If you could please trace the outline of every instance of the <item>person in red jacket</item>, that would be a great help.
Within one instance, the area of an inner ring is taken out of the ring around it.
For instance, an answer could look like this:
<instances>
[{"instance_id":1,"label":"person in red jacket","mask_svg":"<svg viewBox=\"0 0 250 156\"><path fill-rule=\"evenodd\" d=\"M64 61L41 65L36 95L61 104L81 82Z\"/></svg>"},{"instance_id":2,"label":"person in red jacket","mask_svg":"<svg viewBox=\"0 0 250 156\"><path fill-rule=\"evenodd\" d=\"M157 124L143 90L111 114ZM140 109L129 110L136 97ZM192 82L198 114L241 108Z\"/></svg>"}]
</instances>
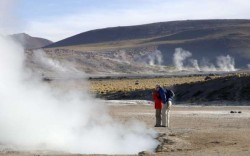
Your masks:
<instances>
[{"instance_id":1,"label":"person in red jacket","mask_svg":"<svg viewBox=\"0 0 250 156\"><path fill-rule=\"evenodd\" d=\"M161 114L162 104L162 100L161 100L159 92L157 90L153 90L152 96L155 103L155 108L156 112L155 110L156 123L155 127L161 127Z\"/></svg>"}]
</instances>

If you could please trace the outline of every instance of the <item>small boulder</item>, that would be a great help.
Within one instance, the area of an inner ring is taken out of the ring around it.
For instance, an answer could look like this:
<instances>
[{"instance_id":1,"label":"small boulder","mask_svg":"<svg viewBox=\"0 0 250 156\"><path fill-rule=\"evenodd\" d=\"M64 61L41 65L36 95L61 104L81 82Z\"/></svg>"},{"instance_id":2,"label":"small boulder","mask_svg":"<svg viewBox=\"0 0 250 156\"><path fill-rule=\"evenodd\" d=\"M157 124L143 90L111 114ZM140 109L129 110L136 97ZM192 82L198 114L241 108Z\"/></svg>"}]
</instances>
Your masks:
<instances>
[{"instance_id":1,"label":"small boulder","mask_svg":"<svg viewBox=\"0 0 250 156\"><path fill-rule=\"evenodd\" d=\"M206 81L211 80L213 79L209 76L206 76L204 80Z\"/></svg>"},{"instance_id":2,"label":"small boulder","mask_svg":"<svg viewBox=\"0 0 250 156\"><path fill-rule=\"evenodd\" d=\"M137 80L135 83L135 85L139 85L139 81Z\"/></svg>"}]
</instances>

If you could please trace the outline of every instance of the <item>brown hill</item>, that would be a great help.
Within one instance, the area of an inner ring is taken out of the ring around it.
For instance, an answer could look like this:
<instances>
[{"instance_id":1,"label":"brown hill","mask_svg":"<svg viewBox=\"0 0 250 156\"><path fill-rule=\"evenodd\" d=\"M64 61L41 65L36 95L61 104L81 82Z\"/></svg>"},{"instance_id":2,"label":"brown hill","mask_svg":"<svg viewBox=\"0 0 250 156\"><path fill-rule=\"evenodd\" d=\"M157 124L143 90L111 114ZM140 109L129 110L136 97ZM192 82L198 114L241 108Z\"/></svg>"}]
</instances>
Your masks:
<instances>
[{"instance_id":1,"label":"brown hill","mask_svg":"<svg viewBox=\"0 0 250 156\"><path fill-rule=\"evenodd\" d=\"M24 33L19 33L21 34L14 34L9 36L14 39L14 40L18 42L26 49L35 49L43 47L53 43L52 41L46 39L35 37L33 37L29 35Z\"/></svg>"},{"instance_id":2,"label":"brown hill","mask_svg":"<svg viewBox=\"0 0 250 156\"><path fill-rule=\"evenodd\" d=\"M82 66L84 71L91 73L100 72L106 73L107 71L119 73L139 73L141 72L140 68L133 70L139 64L143 66L146 65L155 65L173 66L173 55L176 48L182 48L192 53L192 58L196 59L200 62L203 60L209 60L209 63L216 64L216 58L222 55L224 56L229 55L234 58L236 68L247 68L250 63L250 20L188 20L186 21L176 21L156 23L143 25L120 27L107 28L89 31L73 36L52 44L44 48L50 53L54 53L54 57L55 59L59 50L64 51L64 54L60 53L60 58L72 59L71 61L76 60L75 62L80 63L76 66ZM87 64L83 63L91 61L85 57L80 57L68 56L73 50L75 54L82 53L93 56L91 62ZM106 68L93 68L99 66L99 64L108 64L102 67L107 66L109 70ZM133 69L128 71L124 70L124 71L119 68L113 69L116 66L121 66L125 69ZM107 60L111 60L113 62L110 66ZM149 70L148 68L141 70ZM155 72L153 69L149 71Z\"/></svg>"},{"instance_id":3,"label":"brown hill","mask_svg":"<svg viewBox=\"0 0 250 156\"><path fill-rule=\"evenodd\" d=\"M76 35L62 40L47 46L47 48L56 47L71 46L73 45L92 44L107 42L120 41L128 40L143 39L156 37L167 36L168 38L172 38L176 41L176 34L181 40L207 36L212 32L216 33L216 28L222 28L222 30L230 28L236 26L245 26L245 25L249 26L250 20L189 20L185 21L178 21L164 22L142 25L132 26L118 27L114 27L94 30L82 33ZM221 30L217 30L218 34Z\"/></svg>"}]
</instances>

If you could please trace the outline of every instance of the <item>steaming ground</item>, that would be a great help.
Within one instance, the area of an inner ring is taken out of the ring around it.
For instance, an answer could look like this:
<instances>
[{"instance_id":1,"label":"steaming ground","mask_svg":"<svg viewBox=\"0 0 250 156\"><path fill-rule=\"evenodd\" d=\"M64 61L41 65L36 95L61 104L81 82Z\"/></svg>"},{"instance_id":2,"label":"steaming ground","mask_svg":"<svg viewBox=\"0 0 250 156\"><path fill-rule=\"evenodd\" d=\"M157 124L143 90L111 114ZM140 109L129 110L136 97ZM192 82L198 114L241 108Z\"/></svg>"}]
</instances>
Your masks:
<instances>
[{"instance_id":1,"label":"steaming ground","mask_svg":"<svg viewBox=\"0 0 250 156\"><path fill-rule=\"evenodd\" d=\"M192 58L192 53L181 48L176 48L173 57L173 62L177 70L182 71L182 70L186 70L190 71L191 70L195 70L201 72L201 71L204 72L228 72L236 71L237 70L235 67L235 62L234 58L229 55L223 56L224 55L218 56L216 58L216 65L212 64L209 59L208 60L205 56L202 60L199 60Z\"/></svg>"},{"instance_id":2,"label":"steaming ground","mask_svg":"<svg viewBox=\"0 0 250 156\"><path fill-rule=\"evenodd\" d=\"M248 137L250 134L250 107L242 106L187 106L183 105L179 106L173 106L171 114L171 129L159 128L154 128L155 117L154 116L154 106L148 101L106 101L109 109L109 113L116 121L123 122L133 119L139 120L145 123L147 127L152 128L159 134L158 141L159 139L160 145L156 150L155 155L163 156L167 155L174 156L190 155L194 156L213 155L220 155L224 156L231 155L245 156L250 154L250 138ZM14 150L6 149L1 152L0 155L4 156L10 154L14 156L31 155L71 155L67 153L59 153L48 151L34 151L22 152ZM241 113L229 113L232 111L241 111ZM220 103L212 103L216 105ZM139 142L135 142L135 144L139 144Z\"/></svg>"},{"instance_id":3,"label":"steaming ground","mask_svg":"<svg viewBox=\"0 0 250 156\"><path fill-rule=\"evenodd\" d=\"M24 151L30 151L43 150L88 154L98 153L105 154L134 154L144 150L152 151L156 147L158 143L155 139L157 133L152 129L148 128L144 123L134 120L129 120L125 122L116 121L108 113L107 107L102 102L95 99L88 93L88 86L84 80L85 87L82 91L62 90L58 90L42 83L35 73L28 69L25 69L23 65L25 56L22 47L11 40L0 36L0 69L1 73L0 78L0 125L1 129L0 136L0 143L5 146L13 150ZM39 63L44 64L49 68L58 72L63 75L70 75L71 67L69 70L70 65L64 65L40 55Z\"/></svg>"},{"instance_id":4,"label":"steaming ground","mask_svg":"<svg viewBox=\"0 0 250 156\"><path fill-rule=\"evenodd\" d=\"M23 57L22 48L14 43L14 42L4 38L0 38L1 66L1 71L0 100L0 124L1 128L0 139L2 151L2 155L10 153L14 155L50 154L55 155L59 153L64 154L74 153L87 154L136 154L141 151L157 151L157 155L201 155L205 153L213 155L217 154L224 155L231 153L237 153L237 155L248 155L250 142L248 137L250 133L249 107L174 107L171 120L171 129L154 128L154 110L152 105L146 101L136 101L132 104L126 101L121 105L119 100L117 105L109 101L105 103L92 97L88 92L88 84L84 79L81 83L73 84L63 83L61 91L55 88L51 88L48 83L41 83L40 79L30 70L23 68ZM70 65L56 62L43 56L38 53L40 60L37 61L53 71L54 70L63 76L71 75L72 69ZM242 111L242 114L230 114L230 110ZM81 86L82 90L67 88L70 86ZM76 83L73 80L69 83Z\"/></svg>"},{"instance_id":5,"label":"steaming ground","mask_svg":"<svg viewBox=\"0 0 250 156\"><path fill-rule=\"evenodd\" d=\"M79 51L61 48L49 49L44 49L44 50L49 58L53 58L55 62L66 64L72 64L72 69L76 72L81 71L88 74L93 75L102 75L100 74L113 75L136 74L138 75L143 74L157 74L179 72L185 71L194 72L228 72L237 71L235 61L233 57L227 54L219 55L213 58L209 58L205 56L198 59L192 54L193 53L181 48L176 48L174 54L167 59L171 60L166 62L165 54L156 48L146 47L148 48L144 48L121 50L106 50L101 52L99 51ZM27 51L28 55L27 61L30 67L35 69L37 68L44 69L44 72L50 71L45 65L35 60L37 59L32 56L37 55L37 50L33 51ZM246 64L246 66L241 68L248 68ZM169 51L168 53L173 53Z\"/></svg>"}]
</instances>

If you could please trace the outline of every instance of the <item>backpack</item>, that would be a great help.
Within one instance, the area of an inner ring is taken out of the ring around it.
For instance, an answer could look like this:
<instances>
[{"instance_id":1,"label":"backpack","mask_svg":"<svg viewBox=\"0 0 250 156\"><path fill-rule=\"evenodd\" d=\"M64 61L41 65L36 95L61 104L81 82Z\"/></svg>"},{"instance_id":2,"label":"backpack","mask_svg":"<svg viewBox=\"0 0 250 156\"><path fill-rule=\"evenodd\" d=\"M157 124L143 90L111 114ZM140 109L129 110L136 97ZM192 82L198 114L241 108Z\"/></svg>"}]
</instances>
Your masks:
<instances>
[{"instance_id":1,"label":"backpack","mask_svg":"<svg viewBox=\"0 0 250 156\"><path fill-rule=\"evenodd\" d=\"M171 90L166 89L165 93L166 97L171 98L173 98L175 95L173 91Z\"/></svg>"}]
</instances>

